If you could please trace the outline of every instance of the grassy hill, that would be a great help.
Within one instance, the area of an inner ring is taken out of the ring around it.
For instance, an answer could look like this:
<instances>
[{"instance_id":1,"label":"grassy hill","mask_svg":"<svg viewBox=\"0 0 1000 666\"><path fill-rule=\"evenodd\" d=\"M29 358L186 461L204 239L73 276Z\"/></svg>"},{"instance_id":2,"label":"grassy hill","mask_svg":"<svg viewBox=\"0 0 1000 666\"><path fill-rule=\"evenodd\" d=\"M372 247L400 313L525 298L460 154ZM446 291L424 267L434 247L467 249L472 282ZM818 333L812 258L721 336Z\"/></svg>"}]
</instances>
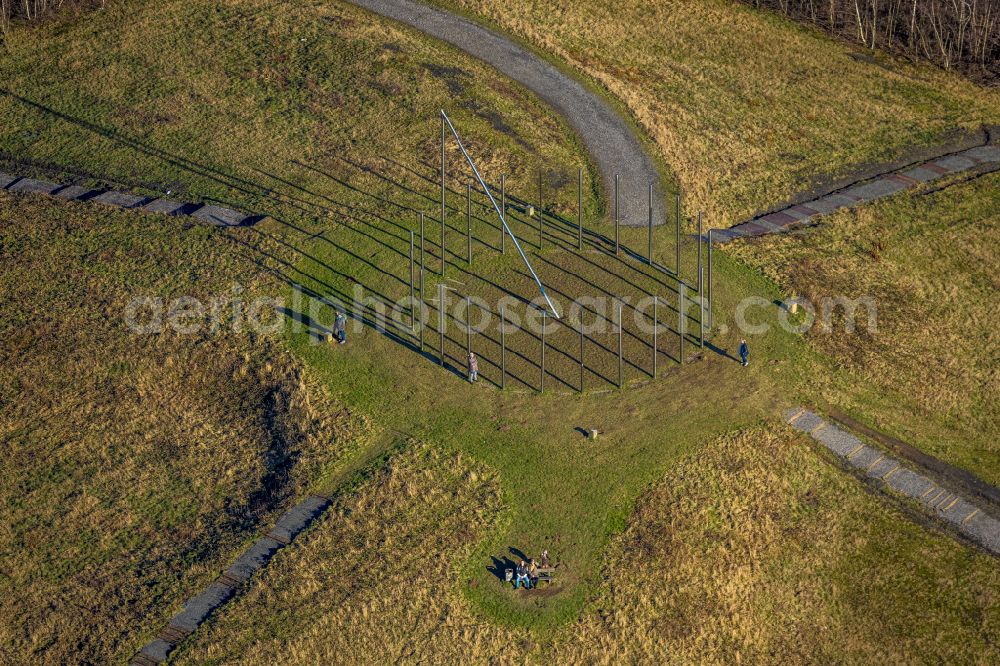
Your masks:
<instances>
[{"instance_id":1,"label":"grassy hill","mask_svg":"<svg viewBox=\"0 0 1000 666\"><path fill-rule=\"evenodd\" d=\"M178 298L231 298L236 284L248 300L266 292L272 279L256 270L244 252L206 228L154 216L0 193L0 415L0 437L4 441L0 560L0 655L8 664L125 661L136 647L136 635L152 635L194 588L206 583L295 497L364 441L365 422L334 402L273 336L233 331L229 320L212 333L210 314L163 316L195 331L183 333L171 326L156 334L134 334L127 325L126 313L133 298L163 298L168 306Z\"/></svg>"},{"instance_id":2,"label":"grassy hill","mask_svg":"<svg viewBox=\"0 0 1000 666\"><path fill-rule=\"evenodd\" d=\"M42 173L132 184L137 191L172 189L194 199L217 200L270 216L254 227L222 235L191 228L206 239L197 255L164 248L168 261L150 278L123 272L122 280L155 286L172 272L192 279L222 271L221 239L233 240L231 260L294 306L283 341L334 401L375 429L403 431L422 447L394 460L370 486L345 499L300 547L281 555L274 570L193 649L191 659L231 657L246 645L246 660L267 659L280 641L300 640L293 657L308 662L345 648L332 637L343 631L389 658L464 649L474 658L500 651L566 658L594 648L629 652L676 645L685 654L766 654L790 626L806 633L788 611L768 607L810 594L809 618L826 618L834 629L802 648L805 655L875 656L889 637L912 637L892 654L902 659L929 648L957 658L991 649L990 565L972 551L909 523L832 470L772 422L783 406L864 387L837 373L840 352L774 328L751 341L755 362L745 371L731 357L740 337L732 313L745 296L781 299L789 282L778 269L756 272L743 254L716 253L715 329L704 352L681 366L675 360L679 276L644 266L631 252L614 256L589 168L584 173L585 252L574 251L575 169L587 161L565 126L534 98L469 58L343 4L248 2L121 3L99 13L15 32L0 68L11 94L1 95L0 149ZM795 94L770 98L778 114L743 97L708 94L733 88L740 72L730 51L727 73L707 80L704 96L683 76L669 99L712 128L729 112L746 125L729 144L704 131L653 132L692 198L719 219L783 195L802 178L885 156L907 141L929 142L954 123L973 124L993 114L994 99L955 79L905 68L922 82L853 61L833 42L742 9L707 2L701 12L747 21L740 34L796 40L810 54L812 78L796 84L795 68L772 51L737 51L754 73ZM474 295L493 305L504 295L522 317L537 291L511 247L500 254L498 230L479 193L474 204L474 260L466 261L464 194L468 176L453 145L449 148L448 241L438 246L437 109L447 107L491 184L507 173L511 223L561 307L579 297L662 297L659 379L650 381L651 350L629 322L624 337L626 390L616 390L616 332L606 328L587 337L586 392L577 396L578 335L561 324L547 338L546 392L539 396L538 337L527 332L509 335L510 384L498 391L497 329L475 336L485 381L475 387L461 381L466 341L461 296ZM422 347L405 310L381 331L370 317L409 294L409 239L426 210L426 297L432 324ZM490 568L494 560L549 548L561 565L557 583L543 594L523 595L501 585ZM224 559L225 543L216 558L166 565L151 580L193 571L157 604L159 619ZM350 302L359 288L367 304L343 347L323 341L337 303ZM451 288L444 369L438 366L436 288ZM525 216L540 166L545 172L544 240L537 248L537 219ZM606 574L637 558L650 559L627 592L606 586ZM834 83L843 112L830 111L816 81L827 58L839 64ZM710 42L716 26L692 9L681 43ZM679 607L705 597L704 626L685 625L671 638ZM414 625L427 634L444 626L467 642L416 644L403 636ZM942 580L953 586L931 619L914 605ZM659 264L673 267L673 230L659 229L652 250ZM813 134L788 128L806 99L821 119ZM885 400L864 413L880 423L901 423L897 406ZM737 520L747 491L762 495L768 512ZM729 578L758 586L724 609ZM219 497L242 501L256 487L249 477L246 486L219 487ZM93 654L124 654L144 637L133 634L113 648L96 645ZM693 245L687 241L679 278L695 282ZM318 464L304 467L301 483L334 479ZM645 248L644 230L622 230L626 248ZM676 562L684 576L665 586L656 573ZM107 253L130 244L112 235L93 242ZM637 21L652 46L665 38L650 21ZM158 220L156 238L163 244L178 220ZM740 617L773 618L758 634ZM378 551L380 575L357 568ZM80 293L72 300L93 317L93 298ZM642 643L648 620L665 636ZM741 469L754 469L764 481L748 486ZM759 580L745 570L755 556L763 564ZM679 487L698 499L687 505L671 490ZM900 586L869 587L889 574ZM774 325L779 310L768 308L759 317ZM636 78L630 89L663 91ZM222 384L226 365L205 374ZM42 270L32 264L17 268L19 277ZM948 631L949 639L932 646L929 636ZM595 442L581 437L591 427L603 433ZM637 76L667 77L651 65ZM443 256L448 264L444 281L435 275Z\"/></svg>"}]
</instances>

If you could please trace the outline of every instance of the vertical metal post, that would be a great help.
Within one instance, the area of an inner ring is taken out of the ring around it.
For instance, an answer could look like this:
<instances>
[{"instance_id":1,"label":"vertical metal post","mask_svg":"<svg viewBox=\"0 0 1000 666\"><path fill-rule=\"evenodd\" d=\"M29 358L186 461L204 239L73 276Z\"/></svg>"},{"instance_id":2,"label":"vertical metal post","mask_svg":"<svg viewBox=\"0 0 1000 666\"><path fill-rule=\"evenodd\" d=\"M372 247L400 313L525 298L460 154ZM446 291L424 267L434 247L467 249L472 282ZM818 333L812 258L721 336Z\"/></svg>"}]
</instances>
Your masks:
<instances>
[{"instance_id":1,"label":"vertical metal post","mask_svg":"<svg viewBox=\"0 0 1000 666\"><path fill-rule=\"evenodd\" d=\"M506 216L506 206L505 183L506 174L501 174L501 205L502 217L505 222ZM500 246L502 255L505 253L505 245L506 233L501 222L500 231L501 239Z\"/></svg>"},{"instance_id":2,"label":"vertical metal post","mask_svg":"<svg viewBox=\"0 0 1000 666\"><path fill-rule=\"evenodd\" d=\"M467 185L467 262L471 265L473 260L472 239L472 198L471 193L472 187L471 183Z\"/></svg>"},{"instance_id":3,"label":"vertical metal post","mask_svg":"<svg viewBox=\"0 0 1000 666\"><path fill-rule=\"evenodd\" d=\"M411 330L415 324L415 314L414 310L415 306L414 291L414 277L415 271L414 267L415 255L414 244L415 246L414 233L411 229L410 234L409 261L409 291L410 301L409 306L410 312Z\"/></svg>"},{"instance_id":4,"label":"vertical metal post","mask_svg":"<svg viewBox=\"0 0 1000 666\"><path fill-rule=\"evenodd\" d=\"M622 388L623 382L623 358L622 311L622 306L619 304L618 311L618 388Z\"/></svg>"},{"instance_id":5,"label":"vertical metal post","mask_svg":"<svg viewBox=\"0 0 1000 666\"><path fill-rule=\"evenodd\" d=\"M583 248L583 237L582 214L582 198L583 176L583 170L582 167L578 169L578 250L582 252Z\"/></svg>"},{"instance_id":6,"label":"vertical metal post","mask_svg":"<svg viewBox=\"0 0 1000 666\"><path fill-rule=\"evenodd\" d=\"M545 366L545 334L547 313L543 309L542 316L542 323L540 339L541 343L540 370L540 392L544 392Z\"/></svg>"},{"instance_id":7,"label":"vertical metal post","mask_svg":"<svg viewBox=\"0 0 1000 666\"><path fill-rule=\"evenodd\" d=\"M585 338L582 317L582 311L581 313L579 323L579 350L580 372L580 388L581 394L584 390L585 365L584 358L584 342Z\"/></svg>"},{"instance_id":8,"label":"vertical metal post","mask_svg":"<svg viewBox=\"0 0 1000 666\"><path fill-rule=\"evenodd\" d=\"M505 389L506 367L506 353L505 330L505 311L503 306L500 307L500 330L501 352L501 376L500 385L501 389Z\"/></svg>"},{"instance_id":9,"label":"vertical metal post","mask_svg":"<svg viewBox=\"0 0 1000 666\"><path fill-rule=\"evenodd\" d=\"M712 230L708 230L708 249L707 272L707 299L708 321L708 327L711 332L713 324L713 267Z\"/></svg>"},{"instance_id":10,"label":"vertical metal post","mask_svg":"<svg viewBox=\"0 0 1000 666\"><path fill-rule=\"evenodd\" d=\"M703 292L702 271L702 216L701 211L699 211L697 221L697 273L698 279L697 286L698 296L700 300Z\"/></svg>"},{"instance_id":11,"label":"vertical metal post","mask_svg":"<svg viewBox=\"0 0 1000 666\"><path fill-rule=\"evenodd\" d=\"M680 282L679 286L678 297L679 301L678 306L678 327L679 347L678 356L679 362L682 366L684 362L684 338L686 327L686 318L685 313L686 307L685 303L686 287L686 283Z\"/></svg>"},{"instance_id":12,"label":"vertical metal post","mask_svg":"<svg viewBox=\"0 0 1000 666\"><path fill-rule=\"evenodd\" d=\"M615 255L618 256L620 247L619 238L620 217L619 194L619 174L616 173L614 178L615 182L614 192L615 206Z\"/></svg>"},{"instance_id":13,"label":"vertical metal post","mask_svg":"<svg viewBox=\"0 0 1000 666\"><path fill-rule=\"evenodd\" d=\"M445 173L446 169L445 138L445 119L442 112L441 123L441 199L440 203L441 209L440 215L441 229L441 257L440 274L443 278L445 274L446 256L445 245L446 223L446 188Z\"/></svg>"},{"instance_id":14,"label":"vertical metal post","mask_svg":"<svg viewBox=\"0 0 1000 666\"><path fill-rule=\"evenodd\" d=\"M675 274L679 279L681 272L681 226L680 209L681 197L679 192L676 196L675 218L676 226L675 250L676 254L675 267Z\"/></svg>"},{"instance_id":15,"label":"vertical metal post","mask_svg":"<svg viewBox=\"0 0 1000 666\"><path fill-rule=\"evenodd\" d=\"M420 212L420 257L419 280L419 288L421 302L425 297L425 258L424 213Z\"/></svg>"},{"instance_id":16,"label":"vertical metal post","mask_svg":"<svg viewBox=\"0 0 1000 666\"><path fill-rule=\"evenodd\" d=\"M653 310L653 344L652 367L652 376L655 381L657 374L657 369L658 343L657 339L658 327L658 296L654 295Z\"/></svg>"},{"instance_id":17,"label":"vertical metal post","mask_svg":"<svg viewBox=\"0 0 1000 666\"><path fill-rule=\"evenodd\" d=\"M704 348L704 329L705 307L705 301L699 288L699 305L700 309L699 324L699 344L700 348ZM702 269L699 267L699 285L701 285L702 279Z\"/></svg>"},{"instance_id":18,"label":"vertical metal post","mask_svg":"<svg viewBox=\"0 0 1000 666\"><path fill-rule=\"evenodd\" d=\"M439 358L441 367L445 365L445 323L446 319L445 308L445 287L444 283L440 283L438 289L438 299L439 315L438 319L439 333Z\"/></svg>"},{"instance_id":19,"label":"vertical metal post","mask_svg":"<svg viewBox=\"0 0 1000 666\"><path fill-rule=\"evenodd\" d=\"M538 210L538 249L541 250L543 246L543 179L541 167L539 168L538 175Z\"/></svg>"},{"instance_id":20,"label":"vertical metal post","mask_svg":"<svg viewBox=\"0 0 1000 666\"><path fill-rule=\"evenodd\" d=\"M648 190L648 223L647 256L648 265L652 266L653 224L653 184L650 182Z\"/></svg>"}]
</instances>

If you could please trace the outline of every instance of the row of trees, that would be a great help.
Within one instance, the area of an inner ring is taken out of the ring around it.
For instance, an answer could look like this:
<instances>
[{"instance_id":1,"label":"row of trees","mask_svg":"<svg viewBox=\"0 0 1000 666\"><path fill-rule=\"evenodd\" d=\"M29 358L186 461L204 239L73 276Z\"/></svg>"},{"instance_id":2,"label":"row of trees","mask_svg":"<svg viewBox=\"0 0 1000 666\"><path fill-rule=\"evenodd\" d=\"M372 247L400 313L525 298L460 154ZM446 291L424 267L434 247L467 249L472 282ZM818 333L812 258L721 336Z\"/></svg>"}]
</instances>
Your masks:
<instances>
[{"instance_id":1,"label":"row of trees","mask_svg":"<svg viewBox=\"0 0 1000 666\"><path fill-rule=\"evenodd\" d=\"M104 6L104 0L0 0L0 29L4 34L9 29L13 21L22 20L33 21L47 16L52 12L67 6L79 6L83 5Z\"/></svg>"},{"instance_id":2,"label":"row of trees","mask_svg":"<svg viewBox=\"0 0 1000 666\"><path fill-rule=\"evenodd\" d=\"M759 8L764 7L780 11L797 20L813 23L833 32L857 41L872 49L879 48L927 59L947 69L959 69L974 75L1000 76L1000 0L743 0Z\"/></svg>"}]
</instances>

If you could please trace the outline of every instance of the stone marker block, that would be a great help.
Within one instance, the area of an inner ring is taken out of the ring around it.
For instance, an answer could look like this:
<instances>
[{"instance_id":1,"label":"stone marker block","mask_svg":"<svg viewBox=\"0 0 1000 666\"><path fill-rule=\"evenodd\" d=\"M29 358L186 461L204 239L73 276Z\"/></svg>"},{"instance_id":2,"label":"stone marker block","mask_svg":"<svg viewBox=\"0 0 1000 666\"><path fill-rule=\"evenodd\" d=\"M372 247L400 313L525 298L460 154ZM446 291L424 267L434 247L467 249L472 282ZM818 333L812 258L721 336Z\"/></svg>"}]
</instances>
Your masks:
<instances>
[{"instance_id":1,"label":"stone marker block","mask_svg":"<svg viewBox=\"0 0 1000 666\"><path fill-rule=\"evenodd\" d=\"M918 166L902 173L903 175L916 181L923 183L932 181L940 177L940 174L935 171L922 166Z\"/></svg>"},{"instance_id":2,"label":"stone marker block","mask_svg":"<svg viewBox=\"0 0 1000 666\"><path fill-rule=\"evenodd\" d=\"M940 511L944 519L953 524L960 526L966 517L975 510L975 507L963 499L959 498L955 503L949 503L942 507Z\"/></svg>"},{"instance_id":3,"label":"stone marker block","mask_svg":"<svg viewBox=\"0 0 1000 666\"><path fill-rule=\"evenodd\" d=\"M863 443L855 436L835 426L829 426L820 429L813 435L816 440L823 444L827 448L842 457L845 457Z\"/></svg>"},{"instance_id":4,"label":"stone marker block","mask_svg":"<svg viewBox=\"0 0 1000 666\"><path fill-rule=\"evenodd\" d=\"M980 512L961 527L962 531L989 550L994 553L1000 554L1000 522L984 513Z\"/></svg>"},{"instance_id":5,"label":"stone marker block","mask_svg":"<svg viewBox=\"0 0 1000 666\"><path fill-rule=\"evenodd\" d=\"M68 185L61 187L52 193L55 196L63 199L72 200L80 199L92 191L91 189L76 185Z\"/></svg>"},{"instance_id":6,"label":"stone marker block","mask_svg":"<svg viewBox=\"0 0 1000 666\"><path fill-rule=\"evenodd\" d=\"M148 199L147 198L123 192L111 190L103 193L93 198L94 201L107 205L123 208L134 208L139 206Z\"/></svg>"},{"instance_id":7,"label":"stone marker block","mask_svg":"<svg viewBox=\"0 0 1000 666\"><path fill-rule=\"evenodd\" d=\"M883 455L880 451L868 446L862 446L864 447L848 459L848 464L853 467L864 471L873 463L880 459Z\"/></svg>"},{"instance_id":8,"label":"stone marker block","mask_svg":"<svg viewBox=\"0 0 1000 666\"><path fill-rule=\"evenodd\" d=\"M233 595L234 591L231 586L216 582L211 585L204 591L187 602L184 609L170 620L169 624L192 633L212 612L223 604Z\"/></svg>"},{"instance_id":9,"label":"stone marker block","mask_svg":"<svg viewBox=\"0 0 1000 666\"><path fill-rule=\"evenodd\" d=\"M803 432L809 432L824 422L819 416L812 412L807 410L792 423L792 427Z\"/></svg>"},{"instance_id":10,"label":"stone marker block","mask_svg":"<svg viewBox=\"0 0 1000 666\"><path fill-rule=\"evenodd\" d=\"M882 479L883 476L893 469L899 466L899 461L893 457L887 456L880 461L869 467L865 470L865 474L869 477L875 479Z\"/></svg>"},{"instance_id":11,"label":"stone marker block","mask_svg":"<svg viewBox=\"0 0 1000 666\"><path fill-rule=\"evenodd\" d=\"M1000 162L1000 146L996 145L985 145L970 149L959 154L960 155L978 160L981 162Z\"/></svg>"},{"instance_id":12,"label":"stone marker block","mask_svg":"<svg viewBox=\"0 0 1000 666\"><path fill-rule=\"evenodd\" d=\"M144 655L155 662L159 663L165 661L169 653L174 646L160 638L156 638L141 649L140 654Z\"/></svg>"},{"instance_id":13,"label":"stone marker block","mask_svg":"<svg viewBox=\"0 0 1000 666\"><path fill-rule=\"evenodd\" d=\"M27 193L31 193L50 194L58 188L58 184L45 181L28 178L22 178L9 186L8 189L12 191Z\"/></svg>"},{"instance_id":14,"label":"stone marker block","mask_svg":"<svg viewBox=\"0 0 1000 666\"><path fill-rule=\"evenodd\" d=\"M235 580L243 581L248 579L257 571L267 565L274 553L281 548L281 543L271 538L265 536L257 541L246 551L225 571L226 575Z\"/></svg>"},{"instance_id":15,"label":"stone marker block","mask_svg":"<svg viewBox=\"0 0 1000 666\"><path fill-rule=\"evenodd\" d=\"M13 183L17 181L19 177L0 172L0 189L5 189Z\"/></svg>"},{"instance_id":16,"label":"stone marker block","mask_svg":"<svg viewBox=\"0 0 1000 666\"><path fill-rule=\"evenodd\" d=\"M934 163L952 173L969 169L977 163L973 160L958 154L936 159Z\"/></svg>"},{"instance_id":17,"label":"stone marker block","mask_svg":"<svg viewBox=\"0 0 1000 666\"><path fill-rule=\"evenodd\" d=\"M908 469L903 468L890 476L886 481L887 485L897 491L914 499L918 499L930 488L934 487L934 484L926 478Z\"/></svg>"},{"instance_id":18,"label":"stone marker block","mask_svg":"<svg viewBox=\"0 0 1000 666\"><path fill-rule=\"evenodd\" d=\"M198 207L168 199L159 198L146 203L142 208L149 212L165 214L169 216L185 214L186 212L193 211Z\"/></svg>"},{"instance_id":19,"label":"stone marker block","mask_svg":"<svg viewBox=\"0 0 1000 666\"><path fill-rule=\"evenodd\" d=\"M897 181L886 179L881 179L851 188L845 192L847 195L856 197L861 200L867 201L890 195L905 189L905 185Z\"/></svg>"},{"instance_id":20,"label":"stone marker block","mask_svg":"<svg viewBox=\"0 0 1000 666\"><path fill-rule=\"evenodd\" d=\"M228 208L212 205L205 205L191 213L191 215L206 222L219 226L239 226L248 216L241 212Z\"/></svg>"}]
</instances>

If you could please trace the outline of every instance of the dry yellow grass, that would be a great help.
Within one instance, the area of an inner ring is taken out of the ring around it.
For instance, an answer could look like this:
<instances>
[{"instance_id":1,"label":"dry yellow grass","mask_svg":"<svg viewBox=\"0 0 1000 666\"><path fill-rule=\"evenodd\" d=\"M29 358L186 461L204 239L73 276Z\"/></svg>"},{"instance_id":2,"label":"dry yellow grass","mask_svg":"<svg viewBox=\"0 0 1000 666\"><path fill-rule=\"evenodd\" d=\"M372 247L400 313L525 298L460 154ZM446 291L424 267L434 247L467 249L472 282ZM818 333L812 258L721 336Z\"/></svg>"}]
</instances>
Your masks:
<instances>
[{"instance_id":1,"label":"dry yellow grass","mask_svg":"<svg viewBox=\"0 0 1000 666\"><path fill-rule=\"evenodd\" d=\"M902 146L930 144L948 128L1000 121L1000 96L929 66L913 66L877 53L877 64L852 59L854 49L784 18L724 0L625 0L611 4L597 0L496 3L489 0L437 0L441 4L475 13L527 40L593 78L623 102L653 138L685 193L688 212L704 209L708 226L725 227L760 209L776 204L820 177L843 174L851 165L875 162L894 157Z\"/></svg>"},{"instance_id":2,"label":"dry yellow grass","mask_svg":"<svg viewBox=\"0 0 1000 666\"><path fill-rule=\"evenodd\" d=\"M274 339L230 330L183 335L168 329L160 335L133 335L126 327L122 312L132 297L150 295L207 297L228 292L238 282L249 296L275 286L255 271L239 250L210 230L168 218L0 193L0 434L5 449L0 466L0 660L9 663L109 662L126 659L137 646L136 634L151 633L191 591L209 580L275 512L298 494L330 463L346 452L363 423L335 404Z\"/></svg>"},{"instance_id":3,"label":"dry yellow grass","mask_svg":"<svg viewBox=\"0 0 1000 666\"><path fill-rule=\"evenodd\" d=\"M179 663L524 663L799 663L803 662L906 663L921 660L973 663L995 660L1000 619L996 597L1000 578L992 559L909 522L852 479L826 464L795 435L761 428L725 436L684 461L642 499L625 532L615 540L606 557L607 582L578 622L551 635L536 636L527 630L498 627L472 614L451 577L473 542L502 519L492 475L459 459L421 449L398 458L354 497L344 498L304 541L282 555L252 588L193 640Z\"/></svg>"},{"instance_id":4,"label":"dry yellow grass","mask_svg":"<svg viewBox=\"0 0 1000 666\"><path fill-rule=\"evenodd\" d=\"M877 329L869 330L863 308L855 334L848 334L841 319L835 317L832 334L813 326L808 341L836 360L842 374L816 388L824 399L871 415L868 396L855 390L862 386L896 403L896 408L882 417L903 437L931 453L969 469L994 483L1000 482L1000 422L996 419L1000 398L1000 364L997 360L1000 336L996 326L997 248L1000 244L1000 174L994 173L926 195L905 194L851 211L842 211L826 219L821 227L800 235L771 237L729 247L733 253L792 292L818 304L827 297L870 297L877 307ZM935 430L920 428L923 421L940 424Z\"/></svg>"}]
</instances>

